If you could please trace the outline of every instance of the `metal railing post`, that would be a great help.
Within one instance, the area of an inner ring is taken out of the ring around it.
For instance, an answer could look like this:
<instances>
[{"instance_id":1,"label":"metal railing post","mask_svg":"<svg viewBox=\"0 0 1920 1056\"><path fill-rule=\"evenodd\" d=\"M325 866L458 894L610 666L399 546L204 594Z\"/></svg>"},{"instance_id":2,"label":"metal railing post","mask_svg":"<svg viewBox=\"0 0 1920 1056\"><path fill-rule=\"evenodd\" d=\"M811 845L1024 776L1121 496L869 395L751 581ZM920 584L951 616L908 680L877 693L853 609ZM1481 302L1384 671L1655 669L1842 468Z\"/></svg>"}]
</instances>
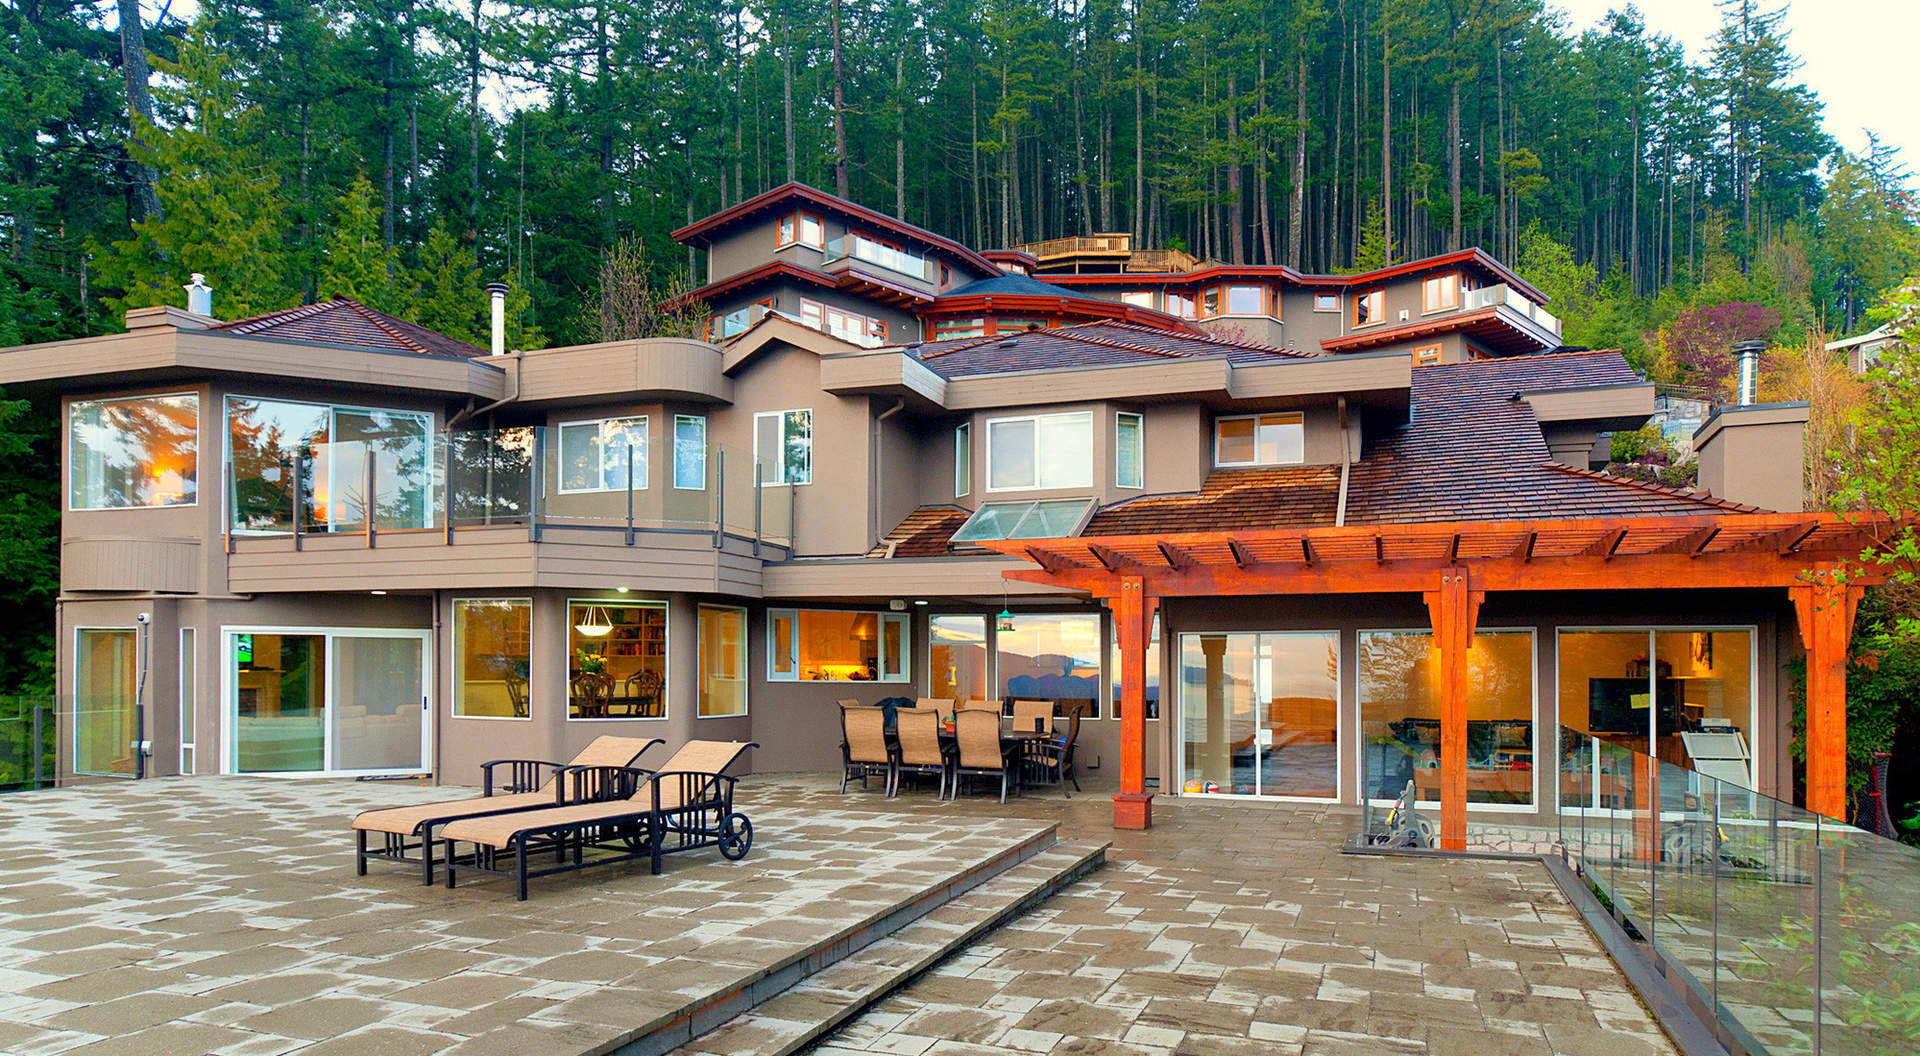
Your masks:
<instances>
[{"instance_id":1,"label":"metal railing post","mask_svg":"<svg viewBox=\"0 0 1920 1056\"><path fill-rule=\"evenodd\" d=\"M626 445L626 515L625 544L631 547L635 542L634 513L633 444L629 441Z\"/></svg>"},{"instance_id":2,"label":"metal railing post","mask_svg":"<svg viewBox=\"0 0 1920 1056\"><path fill-rule=\"evenodd\" d=\"M375 523L377 503L375 495L375 459L371 444L367 444L363 449L364 467L364 483L363 506L364 530L367 549L374 549L376 532Z\"/></svg>"},{"instance_id":3,"label":"metal railing post","mask_svg":"<svg viewBox=\"0 0 1920 1056\"><path fill-rule=\"evenodd\" d=\"M453 544L453 509L452 460L453 462L452 439L449 435L443 437L440 446L441 489L442 493L441 509L446 546Z\"/></svg>"},{"instance_id":4,"label":"metal railing post","mask_svg":"<svg viewBox=\"0 0 1920 1056\"><path fill-rule=\"evenodd\" d=\"M545 430L535 426L532 463L530 475L531 479L529 519L529 540L538 543L541 539L540 514L544 485Z\"/></svg>"},{"instance_id":5,"label":"metal railing post","mask_svg":"<svg viewBox=\"0 0 1920 1056\"><path fill-rule=\"evenodd\" d=\"M302 528L302 510L305 502L302 467L303 455L297 452L291 463L282 460L281 466L291 474L291 514L293 543L296 551L303 549Z\"/></svg>"},{"instance_id":6,"label":"metal railing post","mask_svg":"<svg viewBox=\"0 0 1920 1056\"><path fill-rule=\"evenodd\" d=\"M43 706L37 702L32 707L31 723L32 735L31 745L33 781L32 787L36 789L41 788L43 777Z\"/></svg>"},{"instance_id":7,"label":"metal railing post","mask_svg":"<svg viewBox=\"0 0 1920 1056\"><path fill-rule=\"evenodd\" d=\"M713 535L712 546L717 549L722 547L725 522L725 450L715 451L716 459L715 486L715 529Z\"/></svg>"},{"instance_id":8,"label":"metal railing post","mask_svg":"<svg viewBox=\"0 0 1920 1056\"><path fill-rule=\"evenodd\" d=\"M229 556L233 553L234 521L237 514L233 460L229 456L225 461L226 502L225 521L223 528L223 544L225 552Z\"/></svg>"},{"instance_id":9,"label":"metal railing post","mask_svg":"<svg viewBox=\"0 0 1920 1056\"><path fill-rule=\"evenodd\" d=\"M763 505L763 470L756 459L754 473L753 508L754 531L752 552L754 557L759 557L761 552Z\"/></svg>"}]
</instances>

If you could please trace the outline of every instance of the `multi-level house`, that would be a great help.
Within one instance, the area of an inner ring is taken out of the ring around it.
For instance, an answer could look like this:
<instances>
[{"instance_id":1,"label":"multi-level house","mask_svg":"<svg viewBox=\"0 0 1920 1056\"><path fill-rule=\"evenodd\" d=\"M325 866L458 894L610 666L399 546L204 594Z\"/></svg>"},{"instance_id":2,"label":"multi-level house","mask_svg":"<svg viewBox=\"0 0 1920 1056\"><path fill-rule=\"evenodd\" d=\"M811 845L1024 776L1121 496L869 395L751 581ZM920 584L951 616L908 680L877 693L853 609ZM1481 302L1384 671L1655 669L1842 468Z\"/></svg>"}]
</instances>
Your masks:
<instances>
[{"instance_id":1,"label":"multi-level house","mask_svg":"<svg viewBox=\"0 0 1920 1056\"><path fill-rule=\"evenodd\" d=\"M1212 265L1129 251L1117 267L1060 269L1046 246L985 254L819 192L790 186L681 231L707 253L714 342L660 339L490 354L342 299L235 322L166 307L129 312L127 333L0 351L0 384L59 398L66 434L58 643L66 773L417 773L468 782L480 761L508 754L565 757L598 732L756 740L758 770L837 766L839 699L1041 697L1084 710L1082 770L1121 774L1116 821L1144 825L1152 787L1165 794L1356 801L1415 789L1456 829L1466 810L1545 812L1565 794L1558 727L1592 731L1688 763L1688 732L1738 733L1749 781L1767 793L1793 789L1790 660L1810 655L1809 802L1836 810L1835 626L1858 586L1819 577L1858 533L1800 508L1799 407L1723 407L1696 439L1714 494L1655 488L1593 471L1595 444L1653 413L1653 389L1614 351L1553 351L1556 326L1535 291L1475 250L1345 278Z\"/></svg>"}]
</instances>

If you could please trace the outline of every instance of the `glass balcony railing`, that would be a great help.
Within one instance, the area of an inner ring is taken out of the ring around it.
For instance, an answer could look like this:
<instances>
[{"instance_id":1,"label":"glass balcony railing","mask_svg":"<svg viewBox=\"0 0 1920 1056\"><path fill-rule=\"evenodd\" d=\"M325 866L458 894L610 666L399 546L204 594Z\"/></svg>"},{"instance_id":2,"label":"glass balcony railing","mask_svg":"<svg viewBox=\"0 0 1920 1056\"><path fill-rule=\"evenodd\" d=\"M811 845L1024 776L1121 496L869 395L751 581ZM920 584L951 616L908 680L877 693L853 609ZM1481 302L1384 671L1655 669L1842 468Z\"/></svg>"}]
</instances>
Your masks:
<instances>
[{"instance_id":1,"label":"glass balcony railing","mask_svg":"<svg viewBox=\"0 0 1920 1056\"><path fill-rule=\"evenodd\" d=\"M1824 817L1729 781L1643 754L1586 733L1561 726L1556 749L1538 777L1542 809L1523 815L1468 814L1467 849L1561 854L1635 937L1670 968L1669 975L1749 1053L1908 1053L1920 1028L1920 888L1920 850ZM1438 809L1423 803L1393 817L1389 799L1370 798L1363 810L1363 831L1369 843L1438 828ZM1362 754L1363 788L1373 796L1405 776L1384 771L1374 754Z\"/></svg>"},{"instance_id":2,"label":"glass balcony railing","mask_svg":"<svg viewBox=\"0 0 1920 1056\"><path fill-rule=\"evenodd\" d=\"M850 258L866 262L923 282L932 282L932 266L930 262L916 255L855 234L850 234L827 241L825 248L825 260L827 264Z\"/></svg>"},{"instance_id":3,"label":"glass balcony railing","mask_svg":"<svg viewBox=\"0 0 1920 1056\"><path fill-rule=\"evenodd\" d=\"M706 442L698 428L651 444L646 426L630 420L614 430L611 423L462 431L398 443L354 441L310 445L286 462L227 466L230 519L234 534L310 536L522 526L537 540L547 528L616 531L628 545L645 532L711 533L778 545L792 542L791 485L755 487L751 455Z\"/></svg>"},{"instance_id":4,"label":"glass balcony railing","mask_svg":"<svg viewBox=\"0 0 1920 1056\"><path fill-rule=\"evenodd\" d=\"M1557 338L1561 335L1561 322L1556 316L1504 283L1466 291L1462 303L1463 310L1470 311L1491 306L1503 305L1531 321Z\"/></svg>"}]
</instances>

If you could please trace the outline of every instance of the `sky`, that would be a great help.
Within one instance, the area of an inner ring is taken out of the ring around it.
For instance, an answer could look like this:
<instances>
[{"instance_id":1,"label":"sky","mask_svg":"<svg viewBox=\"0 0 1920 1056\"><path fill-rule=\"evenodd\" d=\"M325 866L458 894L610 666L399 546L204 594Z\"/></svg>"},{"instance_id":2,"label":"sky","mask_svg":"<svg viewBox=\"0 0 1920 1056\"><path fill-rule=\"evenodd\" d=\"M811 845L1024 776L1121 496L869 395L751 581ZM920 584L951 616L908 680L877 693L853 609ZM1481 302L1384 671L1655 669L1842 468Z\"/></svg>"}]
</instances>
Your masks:
<instances>
[{"instance_id":1,"label":"sky","mask_svg":"<svg viewBox=\"0 0 1920 1056\"><path fill-rule=\"evenodd\" d=\"M1862 152L1867 140L1862 128L1873 130L1884 143L1902 148L1900 158L1909 166L1920 170L1920 109L1913 106L1906 80L1914 62L1912 43L1920 33L1920 3L1915 0L1791 0L1783 23L1789 50L1804 62L1795 75L1823 101L1826 130L1844 149ZM1668 37L1685 47L1693 61L1705 61L1723 16L1715 0L1644 0L1636 5L1650 33ZM1592 27L1612 9L1626 6L1624 0L1548 0L1568 14L1567 28L1576 31ZM1770 0L1756 0L1756 8L1772 9Z\"/></svg>"}]
</instances>

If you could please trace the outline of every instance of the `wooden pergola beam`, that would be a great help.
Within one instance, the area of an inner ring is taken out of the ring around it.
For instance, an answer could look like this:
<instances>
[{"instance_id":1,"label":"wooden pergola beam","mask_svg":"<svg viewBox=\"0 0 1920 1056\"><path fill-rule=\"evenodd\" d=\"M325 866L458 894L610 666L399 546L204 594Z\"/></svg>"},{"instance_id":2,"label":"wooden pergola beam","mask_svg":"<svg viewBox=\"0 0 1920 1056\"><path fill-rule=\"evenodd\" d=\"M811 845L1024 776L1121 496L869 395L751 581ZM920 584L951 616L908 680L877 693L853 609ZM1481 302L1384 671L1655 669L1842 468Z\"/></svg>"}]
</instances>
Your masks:
<instances>
[{"instance_id":1,"label":"wooden pergola beam","mask_svg":"<svg viewBox=\"0 0 1920 1056\"><path fill-rule=\"evenodd\" d=\"M1024 550L1029 559L1051 574L1056 573L1083 570L1087 567L1063 555L1038 546L1028 545Z\"/></svg>"},{"instance_id":2,"label":"wooden pergola beam","mask_svg":"<svg viewBox=\"0 0 1920 1056\"><path fill-rule=\"evenodd\" d=\"M1539 534L1537 530L1528 530L1508 555L1510 559L1516 558L1522 561L1531 561L1537 544Z\"/></svg>"},{"instance_id":3,"label":"wooden pergola beam","mask_svg":"<svg viewBox=\"0 0 1920 1056\"><path fill-rule=\"evenodd\" d=\"M1157 548L1165 561L1168 567L1176 569L1184 569L1197 567L1201 564L1192 554L1174 543L1163 541L1155 543Z\"/></svg>"},{"instance_id":4,"label":"wooden pergola beam","mask_svg":"<svg viewBox=\"0 0 1920 1056\"><path fill-rule=\"evenodd\" d=\"M1237 538L1228 538L1226 542L1228 548L1232 555L1236 567L1244 569L1257 563L1250 548Z\"/></svg>"},{"instance_id":5,"label":"wooden pergola beam","mask_svg":"<svg viewBox=\"0 0 1920 1056\"><path fill-rule=\"evenodd\" d=\"M1088 550L1103 567L1112 572L1121 572L1139 570L1145 565L1107 546L1097 543L1088 543Z\"/></svg>"},{"instance_id":6,"label":"wooden pergola beam","mask_svg":"<svg viewBox=\"0 0 1920 1056\"><path fill-rule=\"evenodd\" d=\"M1316 561L1315 551L1311 539L1303 535L1300 539L1301 557L1301 564L1312 567Z\"/></svg>"},{"instance_id":7,"label":"wooden pergola beam","mask_svg":"<svg viewBox=\"0 0 1920 1056\"><path fill-rule=\"evenodd\" d=\"M1626 528L1616 528L1605 533L1597 540L1581 551L1581 556L1597 557L1607 560L1611 560L1626 538L1627 532Z\"/></svg>"},{"instance_id":8,"label":"wooden pergola beam","mask_svg":"<svg viewBox=\"0 0 1920 1056\"><path fill-rule=\"evenodd\" d=\"M1802 544L1819 529L1820 521L1808 520L1781 528L1749 539L1737 542L1726 548L1732 552L1753 552L1791 554L1797 552Z\"/></svg>"},{"instance_id":9,"label":"wooden pergola beam","mask_svg":"<svg viewBox=\"0 0 1920 1056\"><path fill-rule=\"evenodd\" d=\"M1650 551L1651 554L1679 554L1691 557L1696 556L1703 552L1722 531L1718 526L1707 526L1689 532Z\"/></svg>"}]
</instances>

